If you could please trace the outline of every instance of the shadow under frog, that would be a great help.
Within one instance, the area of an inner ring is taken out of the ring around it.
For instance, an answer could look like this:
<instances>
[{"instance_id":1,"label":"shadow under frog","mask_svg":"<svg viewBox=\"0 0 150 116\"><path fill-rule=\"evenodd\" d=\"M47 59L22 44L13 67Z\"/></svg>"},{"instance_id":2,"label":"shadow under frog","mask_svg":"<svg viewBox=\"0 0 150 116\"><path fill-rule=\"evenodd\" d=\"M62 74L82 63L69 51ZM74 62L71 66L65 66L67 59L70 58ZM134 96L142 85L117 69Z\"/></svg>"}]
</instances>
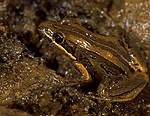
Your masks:
<instances>
[{"instance_id":1,"label":"shadow under frog","mask_svg":"<svg viewBox=\"0 0 150 116\"><path fill-rule=\"evenodd\" d=\"M66 78L66 82L71 86L75 85L79 85L83 83L95 82L97 87L97 96L91 96L91 97L102 100L113 102L120 102L132 100L134 98L140 93L149 81L149 78L146 73L147 69L144 63L141 58L136 55L133 50L126 48L120 44L116 38L112 37L108 37L96 34L89 31L80 25L79 20L70 19L66 18L58 22L48 21L44 22L39 25L39 30L50 45L54 45L60 55L56 58L58 62L63 64L58 68L57 72L62 73ZM94 84L88 84L88 88L92 88Z\"/></svg>"}]
</instances>

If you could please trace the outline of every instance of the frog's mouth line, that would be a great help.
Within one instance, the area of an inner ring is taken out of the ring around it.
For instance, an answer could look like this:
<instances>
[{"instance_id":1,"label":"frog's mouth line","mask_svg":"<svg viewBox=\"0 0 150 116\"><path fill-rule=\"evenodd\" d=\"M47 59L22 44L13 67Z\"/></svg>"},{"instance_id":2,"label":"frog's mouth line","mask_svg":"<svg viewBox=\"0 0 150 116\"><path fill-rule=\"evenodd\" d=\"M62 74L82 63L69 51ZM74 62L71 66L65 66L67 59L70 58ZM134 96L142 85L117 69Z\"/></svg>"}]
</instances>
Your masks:
<instances>
[{"instance_id":1,"label":"frog's mouth line","mask_svg":"<svg viewBox=\"0 0 150 116\"><path fill-rule=\"evenodd\" d=\"M62 49L62 50L65 51L65 52L71 59L76 60L76 56L74 54L75 54L75 50L73 50L73 48L68 45L65 40L61 45L59 44L57 46ZM61 46L61 47L60 47Z\"/></svg>"},{"instance_id":2,"label":"frog's mouth line","mask_svg":"<svg viewBox=\"0 0 150 116\"><path fill-rule=\"evenodd\" d=\"M59 44L58 45L55 41L51 42L54 44L68 55L72 60L76 60L76 57L72 54L74 54L71 49L70 51L68 48L69 47Z\"/></svg>"}]
</instances>

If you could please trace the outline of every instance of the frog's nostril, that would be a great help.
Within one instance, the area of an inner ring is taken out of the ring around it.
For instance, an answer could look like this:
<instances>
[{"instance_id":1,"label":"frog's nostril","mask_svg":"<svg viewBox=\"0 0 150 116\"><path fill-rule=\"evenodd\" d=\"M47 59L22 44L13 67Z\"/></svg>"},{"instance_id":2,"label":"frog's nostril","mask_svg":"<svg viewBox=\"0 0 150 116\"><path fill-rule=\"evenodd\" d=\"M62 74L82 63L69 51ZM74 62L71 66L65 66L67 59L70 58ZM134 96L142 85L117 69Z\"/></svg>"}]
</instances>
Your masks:
<instances>
[{"instance_id":1,"label":"frog's nostril","mask_svg":"<svg viewBox=\"0 0 150 116\"><path fill-rule=\"evenodd\" d=\"M46 27L43 29L46 31L48 31L48 28Z\"/></svg>"},{"instance_id":2,"label":"frog's nostril","mask_svg":"<svg viewBox=\"0 0 150 116\"><path fill-rule=\"evenodd\" d=\"M38 30L42 30L44 27L39 25L38 28Z\"/></svg>"}]
</instances>

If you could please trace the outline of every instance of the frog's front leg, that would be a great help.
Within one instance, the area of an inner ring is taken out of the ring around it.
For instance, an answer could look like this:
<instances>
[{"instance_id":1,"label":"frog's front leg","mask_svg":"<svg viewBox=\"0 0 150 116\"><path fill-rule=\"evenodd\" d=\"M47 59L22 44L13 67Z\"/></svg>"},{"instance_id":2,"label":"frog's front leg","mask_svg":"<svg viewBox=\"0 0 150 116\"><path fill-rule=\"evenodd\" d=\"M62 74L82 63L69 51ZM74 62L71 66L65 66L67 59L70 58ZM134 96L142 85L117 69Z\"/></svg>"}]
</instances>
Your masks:
<instances>
[{"instance_id":1,"label":"frog's front leg","mask_svg":"<svg viewBox=\"0 0 150 116\"><path fill-rule=\"evenodd\" d=\"M56 58L58 62L58 69L56 70L58 74L63 75L61 76L65 77L66 80L68 84L69 85L71 86L83 83L91 81L91 78L88 72L83 65L75 60L70 59L70 57L65 55L61 55Z\"/></svg>"},{"instance_id":2,"label":"frog's front leg","mask_svg":"<svg viewBox=\"0 0 150 116\"><path fill-rule=\"evenodd\" d=\"M123 76L118 77L114 78L113 79L108 77L103 80L100 84L97 91L98 91L98 93L101 98L98 99L104 98L102 99L105 100L113 102L120 102L132 100L134 98L140 93L149 81L149 78L145 73L139 72L138 73L134 75L130 78Z\"/></svg>"}]
</instances>

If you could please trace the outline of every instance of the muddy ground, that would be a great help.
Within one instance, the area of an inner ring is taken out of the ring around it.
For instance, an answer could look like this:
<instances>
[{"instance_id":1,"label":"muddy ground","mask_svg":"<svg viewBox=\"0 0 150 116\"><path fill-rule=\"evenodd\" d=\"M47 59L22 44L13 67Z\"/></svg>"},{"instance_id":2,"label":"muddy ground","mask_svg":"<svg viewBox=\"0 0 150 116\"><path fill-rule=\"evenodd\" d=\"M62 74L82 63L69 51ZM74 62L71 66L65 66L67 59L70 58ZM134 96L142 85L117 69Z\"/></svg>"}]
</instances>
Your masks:
<instances>
[{"instance_id":1,"label":"muddy ground","mask_svg":"<svg viewBox=\"0 0 150 116\"><path fill-rule=\"evenodd\" d=\"M148 69L147 75L150 77L150 37L149 27L150 11L149 7L150 3L148 0L106 0L54 0L13 0L15 1L7 0L1 0L0 3L0 106L0 116L16 116L22 115L26 116L35 115L51 115L62 116L66 115L70 116L73 115L78 116L82 115L119 116L150 116L150 84L148 84L136 98L130 101L124 102L115 102L115 103L97 100L87 97L87 92L85 92L80 88L71 87L63 83L65 79L55 71L59 65L65 65L66 62L56 62L57 53L53 47L48 45L47 42L42 40L42 36L38 31L38 25L45 20L53 21L59 21L65 17L80 18L82 26L95 33L108 36L123 37L128 41L132 38L140 51Z\"/></svg>"}]
</instances>

